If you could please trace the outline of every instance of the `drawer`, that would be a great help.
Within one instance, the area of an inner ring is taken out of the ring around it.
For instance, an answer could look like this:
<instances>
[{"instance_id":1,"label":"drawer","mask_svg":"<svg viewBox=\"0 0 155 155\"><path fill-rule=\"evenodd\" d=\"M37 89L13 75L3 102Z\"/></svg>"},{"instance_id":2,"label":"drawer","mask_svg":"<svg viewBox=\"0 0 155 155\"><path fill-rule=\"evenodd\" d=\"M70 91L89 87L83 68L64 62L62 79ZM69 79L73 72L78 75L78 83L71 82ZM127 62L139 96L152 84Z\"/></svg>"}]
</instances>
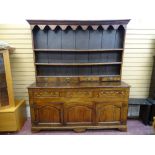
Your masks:
<instances>
[{"instance_id":1,"label":"drawer","mask_svg":"<svg viewBox=\"0 0 155 155\"><path fill-rule=\"evenodd\" d=\"M69 90L67 91L61 92L60 95L62 97L71 97L75 98L78 97L76 98L84 97L88 97L86 98L93 97L92 93L93 95L92 91L86 90Z\"/></svg>"},{"instance_id":2,"label":"drawer","mask_svg":"<svg viewBox=\"0 0 155 155\"><path fill-rule=\"evenodd\" d=\"M94 91L95 95L93 96L100 97L127 97L128 95L128 91L126 90L119 90L115 89L117 90L108 89L110 90L106 89L101 90L103 89L100 90L95 92Z\"/></svg>"},{"instance_id":3,"label":"drawer","mask_svg":"<svg viewBox=\"0 0 155 155\"><path fill-rule=\"evenodd\" d=\"M121 76L108 76L107 77L103 77L102 76L101 81L120 81L121 80Z\"/></svg>"},{"instance_id":4,"label":"drawer","mask_svg":"<svg viewBox=\"0 0 155 155\"><path fill-rule=\"evenodd\" d=\"M126 89L90 89L86 90L80 89L72 89L60 90L62 91L53 89L52 90L48 89L48 90L43 89L41 90L37 90L33 92L33 94L34 98L45 97L50 97L54 98L58 97L62 97L79 98L90 98L94 97L101 98L99 97L103 98L104 96L104 98L109 97L128 97L129 91Z\"/></svg>"},{"instance_id":5,"label":"drawer","mask_svg":"<svg viewBox=\"0 0 155 155\"><path fill-rule=\"evenodd\" d=\"M59 97L60 96L60 92L58 91L50 90L46 90L42 89L44 90L34 91L33 94L34 98L39 97Z\"/></svg>"}]
</instances>

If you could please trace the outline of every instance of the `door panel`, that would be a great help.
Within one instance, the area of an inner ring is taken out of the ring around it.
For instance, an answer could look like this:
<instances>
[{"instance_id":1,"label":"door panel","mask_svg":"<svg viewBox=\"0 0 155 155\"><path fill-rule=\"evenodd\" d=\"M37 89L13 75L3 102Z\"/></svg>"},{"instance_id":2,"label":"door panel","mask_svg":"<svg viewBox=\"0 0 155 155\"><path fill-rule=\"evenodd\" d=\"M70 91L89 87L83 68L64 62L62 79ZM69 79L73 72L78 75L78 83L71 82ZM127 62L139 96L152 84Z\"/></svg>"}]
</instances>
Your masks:
<instances>
[{"instance_id":1,"label":"door panel","mask_svg":"<svg viewBox=\"0 0 155 155\"><path fill-rule=\"evenodd\" d=\"M34 118L33 122L37 124L48 124L59 125L63 124L63 103L50 103L38 104L39 103L32 105L34 114Z\"/></svg>"},{"instance_id":2,"label":"door panel","mask_svg":"<svg viewBox=\"0 0 155 155\"><path fill-rule=\"evenodd\" d=\"M72 103L68 104L65 104L64 113L64 120L66 124L80 124L82 125L87 124L92 124L94 121L94 107L92 103Z\"/></svg>"},{"instance_id":3,"label":"door panel","mask_svg":"<svg viewBox=\"0 0 155 155\"><path fill-rule=\"evenodd\" d=\"M108 122L112 122L121 121L122 115L122 104L120 103L96 103L96 121L97 123Z\"/></svg>"}]
</instances>

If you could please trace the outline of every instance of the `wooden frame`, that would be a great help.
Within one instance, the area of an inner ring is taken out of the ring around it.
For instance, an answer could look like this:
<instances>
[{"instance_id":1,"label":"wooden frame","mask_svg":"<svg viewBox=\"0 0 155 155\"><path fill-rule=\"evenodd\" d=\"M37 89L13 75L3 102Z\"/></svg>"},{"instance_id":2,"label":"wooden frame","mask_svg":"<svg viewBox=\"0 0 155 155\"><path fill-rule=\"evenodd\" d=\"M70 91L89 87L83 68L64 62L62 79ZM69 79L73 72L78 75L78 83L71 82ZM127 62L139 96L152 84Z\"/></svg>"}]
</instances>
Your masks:
<instances>
[{"instance_id":1,"label":"wooden frame","mask_svg":"<svg viewBox=\"0 0 155 155\"><path fill-rule=\"evenodd\" d=\"M6 74L7 85L9 97L9 100L10 106L15 106L14 98L13 85L12 80L11 69L10 65L9 52L7 49L3 54L4 58L4 62Z\"/></svg>"},{"instance_id":2,"label":"wooden frame","mask_svg":"<svg viewBox=\"0 0 155 155\"><path fill-rule=\"evenodd\" d=\"M7 100L8 104L7 105L3 105L4 101L3 99L0 101L3 101L0 103L4 106L0 106L0 132L4 132L8 131L12 132L13 131L18 131L21 129L24 124L26 120L26 105L25 100L15 100L14 95L13 87L13 83L12 79L10 62L9 55L14 49L12 48L8 48L4 49L0 49L0 53L2 56L2 75L1 73L2 78L0 82L5 85L1 88L4 89L5 87L7 94ZM1 91L2 95L2 98L4 97L4 95ZM6 95L5 96L6 98Z\"/></svg>"}]
</instances>

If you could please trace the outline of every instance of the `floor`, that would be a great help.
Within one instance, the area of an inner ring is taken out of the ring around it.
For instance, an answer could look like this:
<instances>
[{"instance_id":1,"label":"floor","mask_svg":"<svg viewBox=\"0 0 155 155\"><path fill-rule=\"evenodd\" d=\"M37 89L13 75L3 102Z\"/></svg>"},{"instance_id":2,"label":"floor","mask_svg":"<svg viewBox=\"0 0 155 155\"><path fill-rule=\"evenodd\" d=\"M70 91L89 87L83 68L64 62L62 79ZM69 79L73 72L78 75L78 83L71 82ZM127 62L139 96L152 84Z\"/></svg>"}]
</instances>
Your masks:
<instances>
[{"instance_id":1,"label":"floor","mask_svg":"<svg viewBox=\"0 0 155 155\"><path fill-rule=\"evenodd\" d=\"M117 130L113 129L114 130L87 130L86 132L80 133L76 133L70 130L71 131L41 131L37 133L32 133L31 130L31 121L29 118L24 125L21 131L16 133L1 133L1 135L155 135L155 131L152 126L146 126L141 122L138 120L128 120L127 123L128 127L128 131L126 132L121 132Z\"/></svg>"}]
</instances>

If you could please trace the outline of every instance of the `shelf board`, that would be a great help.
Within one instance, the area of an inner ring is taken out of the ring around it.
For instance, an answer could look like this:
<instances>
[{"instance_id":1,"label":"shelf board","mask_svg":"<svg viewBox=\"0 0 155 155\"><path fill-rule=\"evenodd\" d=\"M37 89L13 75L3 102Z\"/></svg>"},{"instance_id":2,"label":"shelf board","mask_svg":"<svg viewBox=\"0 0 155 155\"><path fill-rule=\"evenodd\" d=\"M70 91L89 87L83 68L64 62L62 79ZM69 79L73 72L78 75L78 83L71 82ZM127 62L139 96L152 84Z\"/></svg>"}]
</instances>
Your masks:
<instances>
[{"instance_id":1,"label":"shelf board","mask_svg":"<svg viewBox=\"0 0 155 155\"><path fill-rule=\"evenodd\" d=\"M118 77L122 76L120 74L118 75L67 75L63 76L65 75L60 76L59 74L59 76L55 75L51 76L53 75L45 76L35 76L39 78L43 78L56 77L114 77L118 76L116 77L120 76Z\"/></svg>"},{"instance_id":2,"label":"shelf board","mask_svg":"<svg viewBox=\"0 0 155 155\"><path fill-rule=\"evenodd\" d=\"M104 63L35 63L35 65L51 66L88 66L103 65L113 65L122 64L122 62L106 62Z\"/></svg>"},{"instance_id":3,"label":"shelf board","mask_svg":"<svg viewBox=\"0 0 155 155\"><path fill-rule=\"evenodd\" d=\"M35 49L33 50L37 52L38 50L38 52L41 51L52 51L50 52L55 51L61 51L74 52L74 51L81 52L97 52L101 51L99 52L112 51L121 51L125 50L122 48L118 48L120 49Z\"/></svg>"}]
</instances>

